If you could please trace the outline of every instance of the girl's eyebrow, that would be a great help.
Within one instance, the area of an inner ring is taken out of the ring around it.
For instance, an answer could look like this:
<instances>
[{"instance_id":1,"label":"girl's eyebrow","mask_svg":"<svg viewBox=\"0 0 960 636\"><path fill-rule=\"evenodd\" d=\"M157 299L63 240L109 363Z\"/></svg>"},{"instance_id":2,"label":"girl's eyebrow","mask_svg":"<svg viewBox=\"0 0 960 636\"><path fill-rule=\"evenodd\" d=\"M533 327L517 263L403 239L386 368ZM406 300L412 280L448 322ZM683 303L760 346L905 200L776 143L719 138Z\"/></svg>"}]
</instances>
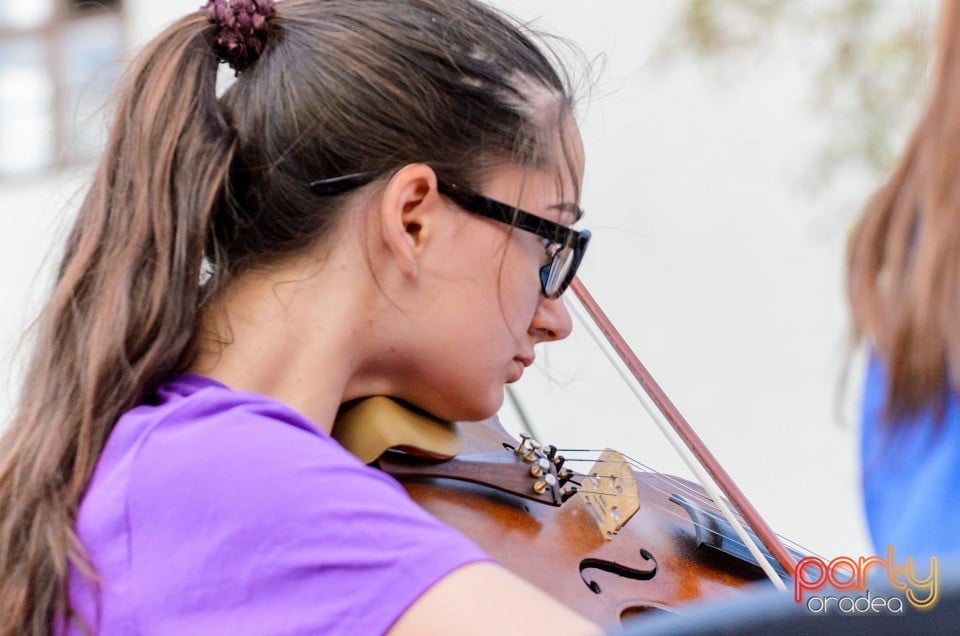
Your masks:
<instances>
[{"instance_id":1,"label":"girl's eyebrow","mask_svg":"<svg viewBox=\"0 0 960 636\"><path fill-rule=\"evenodd\" d=\"M562 214L568 214L574 216L571 225L581 220L586 212L577 204L575 203L562 202L557 204L551 205L548 209L559 211Z\"/></svg>"}]
</instances>

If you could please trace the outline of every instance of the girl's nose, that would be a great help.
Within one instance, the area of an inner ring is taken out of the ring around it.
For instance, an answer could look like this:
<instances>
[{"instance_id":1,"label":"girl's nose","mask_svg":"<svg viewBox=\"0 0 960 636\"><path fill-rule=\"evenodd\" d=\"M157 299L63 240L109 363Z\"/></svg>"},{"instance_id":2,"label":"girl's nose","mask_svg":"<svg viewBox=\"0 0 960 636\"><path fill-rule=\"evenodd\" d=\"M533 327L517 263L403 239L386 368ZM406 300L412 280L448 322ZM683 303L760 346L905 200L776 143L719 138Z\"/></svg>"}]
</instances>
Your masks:
<instances>
[{"instance_id":1,"label":"girl's nose","mask_svg":"<svg viewBox=\"0 0 960 636\"><path fill-rule=\"evenodd\" d=\"M569 336L572 330L572 320L568 310L561 298L549 299L541 297L540 301L530 326L530 332L534 337L536 343L561 340Z\"/></svg>"}]
</instances>

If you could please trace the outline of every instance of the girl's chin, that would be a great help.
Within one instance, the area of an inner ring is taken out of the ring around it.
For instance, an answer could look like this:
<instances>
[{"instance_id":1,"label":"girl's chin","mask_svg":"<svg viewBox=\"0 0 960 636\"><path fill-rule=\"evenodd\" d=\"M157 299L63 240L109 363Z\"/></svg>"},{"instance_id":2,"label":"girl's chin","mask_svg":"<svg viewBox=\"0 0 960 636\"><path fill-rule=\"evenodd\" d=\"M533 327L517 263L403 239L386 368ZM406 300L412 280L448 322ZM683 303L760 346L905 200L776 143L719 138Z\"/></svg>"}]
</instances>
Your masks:
<instances>
[{"instance_id":1,"label":"girl's chin","mask_svg":"<svg viewBox=\"0 0 960 636\"><path fill-rule=\"evenodd\" d=\"M451 421L479 421L487 419L496 415L500 409L503 403L503 390L501 389L496 397L492 396L489 400L481 403L474 399L470 404L463 404L458 417L452 418Z\"/></svg>"}]
</instances>

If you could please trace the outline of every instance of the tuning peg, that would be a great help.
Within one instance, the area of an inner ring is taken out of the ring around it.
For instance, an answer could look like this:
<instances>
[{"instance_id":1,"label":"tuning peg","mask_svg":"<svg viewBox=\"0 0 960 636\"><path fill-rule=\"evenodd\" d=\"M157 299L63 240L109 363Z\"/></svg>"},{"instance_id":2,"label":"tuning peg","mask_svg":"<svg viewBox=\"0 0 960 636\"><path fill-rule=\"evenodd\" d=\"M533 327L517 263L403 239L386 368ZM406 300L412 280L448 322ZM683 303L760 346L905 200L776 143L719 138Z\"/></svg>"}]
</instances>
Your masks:
<instances>
[{"instance_id":1,"label":"tuning peg","mask_svg":"<svg viewBox=\"0 0 960 636\"><path fill-rule=\"evenodd\" d=\"M561 470L566 460L564 456L560 455L556 455L558 456L551 458L551 460L555 466L557 471Z\"/></svg>"},{"instance_id":2,"label":"tuning peg","mask_svg":"<svg viewBox=\"0 0 960 636\"><path fill-rule=\"evenodd\" d=\"M521 444L517 447L516 452L520 454L523 454L527 452L527 446L528 442L532 439L530 435L522 432L518 435L521 439Z\"/></svg>"},{"instance_id":3,"label":"tuning peg","mask_svg":"<svg viewBox=\"0 0 960 636\"><path fill-rule=\"evenodd\" d=\"M535 439L530 438L526 440L527 448L524 452L521 453L525 462L534 462L540 454L538 452L542 445Z\"/></svg>"},{"instance_id":4,"label":"tuning peg","mask_svg":"<svg viewBox=\"0 0 960 636\"><path fill-rule=\"evenodd\" d=\"M561 503L566 502L567 500L578 492L578 488L575 486L569 486L564 488L561 494Z\"/></svg>"}]
</instances>

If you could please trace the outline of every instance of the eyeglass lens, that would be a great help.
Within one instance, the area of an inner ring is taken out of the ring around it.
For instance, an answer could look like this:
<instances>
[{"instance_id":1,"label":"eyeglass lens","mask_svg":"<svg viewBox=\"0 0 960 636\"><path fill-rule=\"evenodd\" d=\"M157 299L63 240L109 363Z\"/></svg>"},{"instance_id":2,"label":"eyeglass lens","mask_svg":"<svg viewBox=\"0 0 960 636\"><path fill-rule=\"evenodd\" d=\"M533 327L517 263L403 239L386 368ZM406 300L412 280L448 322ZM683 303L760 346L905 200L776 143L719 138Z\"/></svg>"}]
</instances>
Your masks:
<instances>
[{"instance_id":1,"label":"eyeglass lens","mask_svg":"<svg viewBox=\"0 0 960 636\"><path fill-rule=\"evenodd\" d=\"M571 267L573 263L575 250L569 246L560 249L555 253L551 262L545 269L547 271L541 273L541 281L543 285L544 294L549 298L556 297L566 282Z\"/></svg>"}]
</instances>

